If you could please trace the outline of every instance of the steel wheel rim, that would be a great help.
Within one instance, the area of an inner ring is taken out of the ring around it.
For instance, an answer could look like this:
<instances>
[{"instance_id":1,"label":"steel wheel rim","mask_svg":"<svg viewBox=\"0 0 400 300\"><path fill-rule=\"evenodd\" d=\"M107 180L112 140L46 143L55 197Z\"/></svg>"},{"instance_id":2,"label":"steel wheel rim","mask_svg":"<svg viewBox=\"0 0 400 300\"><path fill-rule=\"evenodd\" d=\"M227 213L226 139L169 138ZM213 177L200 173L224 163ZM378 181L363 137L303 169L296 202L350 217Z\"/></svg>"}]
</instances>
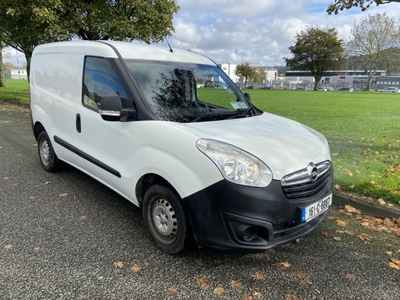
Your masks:
<instances>
[{"instance_id":1,"label":"steel wheel rim","mask_svg":"<svg viewBox=\"0 0 400 300\"><path fill-rule=\"evenodd\" d=\"M163 198L158 198L154 200L152 207L151 214L153 226L155 230L154 230L158 239L164 243L171 243L175 241L177 235L178 229L178 221L176 217L175 212L170 202Z\"/></svg>"},{"instance_id":2,"label":"steel wheel rim","mask_svg":"<svg viewBox=\"0 0 400 300\"><path fill-rule=\"evenodd\" d=\"M45 139L43 139L40 145L40 156L43 163L43 164L47 166L50 162L50 149L48 141Z\"/></svg>"}]
</instances>

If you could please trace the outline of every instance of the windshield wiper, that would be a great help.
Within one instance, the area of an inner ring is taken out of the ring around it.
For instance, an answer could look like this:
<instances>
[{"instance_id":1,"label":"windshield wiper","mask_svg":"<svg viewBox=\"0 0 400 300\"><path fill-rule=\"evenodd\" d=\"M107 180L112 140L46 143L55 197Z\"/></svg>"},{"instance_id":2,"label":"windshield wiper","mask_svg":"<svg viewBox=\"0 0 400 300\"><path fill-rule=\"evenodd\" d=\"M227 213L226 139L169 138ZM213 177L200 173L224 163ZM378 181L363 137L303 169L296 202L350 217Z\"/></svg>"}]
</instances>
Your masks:
<instances>
[{"instance_id":1,"label":"windshield wiper","mask_svg":"<svg viewBox=\"0 0 400 300\"><path fill-rule=\"evenodd\" d=\"M231 111L223 113L218 113L204 114L197 117L190 122L196 122L203 121L209 119L213 120L218 119L220 120L226 118L224 117L237 116L237 111Z\"/></svg>"}]
</instances>

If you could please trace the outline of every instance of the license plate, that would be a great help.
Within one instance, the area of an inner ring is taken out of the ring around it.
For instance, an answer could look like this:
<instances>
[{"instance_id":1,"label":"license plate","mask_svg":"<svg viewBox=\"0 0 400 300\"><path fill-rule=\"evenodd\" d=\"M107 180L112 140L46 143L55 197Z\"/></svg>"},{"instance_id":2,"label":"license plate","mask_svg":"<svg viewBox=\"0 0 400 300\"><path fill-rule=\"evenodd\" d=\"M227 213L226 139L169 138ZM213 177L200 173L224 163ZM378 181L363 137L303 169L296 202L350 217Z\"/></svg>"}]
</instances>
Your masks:
<instances>
[{"instance_id":1,"label":"license plate","mask_svg":"<svg viewBox=\"0 0 400 300\"><path fill-rule=\"evenodd\" d=\"M328 210L328 209L332 203L332 194L330 194L330 195L317 202L314 203L304 208L302 208L301 212L302 218L302 222L308 222L322 213Z\"/></svg>"}]
</instances>

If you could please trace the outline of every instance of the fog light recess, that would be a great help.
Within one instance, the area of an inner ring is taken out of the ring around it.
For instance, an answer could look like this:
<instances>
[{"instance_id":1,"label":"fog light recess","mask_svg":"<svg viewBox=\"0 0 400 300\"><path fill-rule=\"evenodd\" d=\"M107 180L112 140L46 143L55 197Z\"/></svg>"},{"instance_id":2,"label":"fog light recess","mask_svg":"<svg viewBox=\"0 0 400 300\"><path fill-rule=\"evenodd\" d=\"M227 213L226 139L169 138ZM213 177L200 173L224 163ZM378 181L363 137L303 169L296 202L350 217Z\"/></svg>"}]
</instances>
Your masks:
<instances>
[{"instance_id":1,"label":"fog light recess","mask_svg":"<svg viewBox=\"0 0 400 300\"><path fill-rule=\"evenodd\" d=\"M238 237L239 238L244 241L246 242L250 242L258 238L258 231L256 227L255 226L247 225L241 225L237 227L236 233Z\"/></svg>"}]
</instances>

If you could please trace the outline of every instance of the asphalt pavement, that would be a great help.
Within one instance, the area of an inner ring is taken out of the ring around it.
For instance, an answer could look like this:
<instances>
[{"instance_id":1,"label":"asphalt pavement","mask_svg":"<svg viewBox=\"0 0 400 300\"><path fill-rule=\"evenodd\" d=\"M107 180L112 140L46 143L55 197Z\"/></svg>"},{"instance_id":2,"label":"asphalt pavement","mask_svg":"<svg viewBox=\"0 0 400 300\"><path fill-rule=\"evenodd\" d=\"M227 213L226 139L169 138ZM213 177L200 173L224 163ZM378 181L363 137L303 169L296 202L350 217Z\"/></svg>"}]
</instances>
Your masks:
<instances>
[{"instance_id":1,"label":"asphalt pavement","mask_svg":"<svg viewBox=\"0 0 400 300\"><path fill-rule=\"evenodd\" d=\"M244 255L196 249L178 256L167 255L155 248L145 229L139 209L109 189L72 167L64 166L58 173L48 173L41 168L37 153L37 146L31 130L28 109L0 101L0 299L272 299L400 299L400 271L388 266L388 251L395 253L400 247L400 239L391 235L370 242L357 238L357 226L347 228L354 235L337 233L344 230L336 225L338 210L335 206L325 220L311 233L298 241L279 246L260 254ZM343 195L335 195L334 202L343 201L341 205L356 201ZM328 237L324 232L341 237L340 241ZM347 221L351 225L354 220L344 215Z\"/></svg>"}]
</instances>

